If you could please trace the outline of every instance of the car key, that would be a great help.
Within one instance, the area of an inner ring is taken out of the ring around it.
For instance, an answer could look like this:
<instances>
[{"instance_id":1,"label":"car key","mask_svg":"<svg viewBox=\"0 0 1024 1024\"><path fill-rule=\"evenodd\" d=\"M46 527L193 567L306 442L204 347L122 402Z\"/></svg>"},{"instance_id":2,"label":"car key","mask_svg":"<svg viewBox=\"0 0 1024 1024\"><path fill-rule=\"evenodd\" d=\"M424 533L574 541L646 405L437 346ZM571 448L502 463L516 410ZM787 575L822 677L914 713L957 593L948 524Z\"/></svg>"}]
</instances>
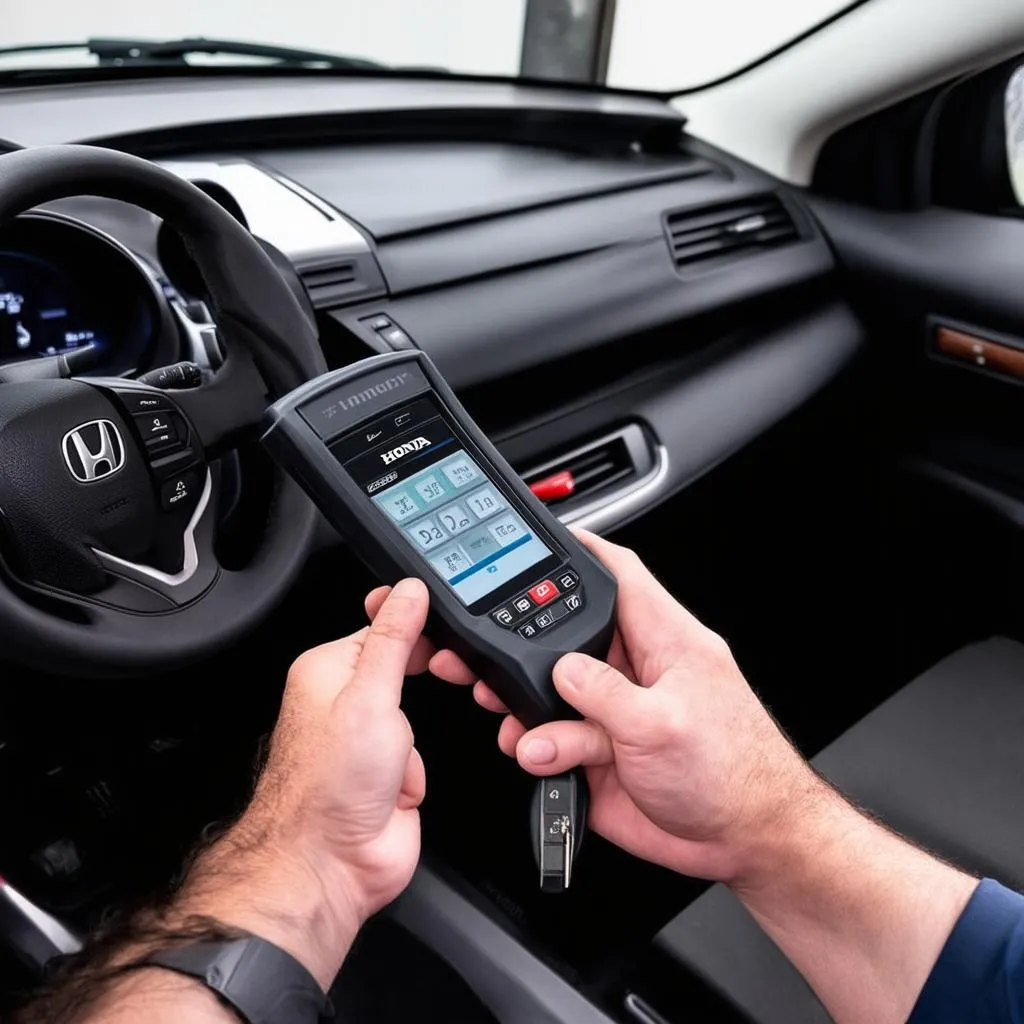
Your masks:
<instances>
[{"instance_id":1,"label":"car key","mask_svg":"<svg viewBox=\"0 0 1024 1024\"><path fill-rule=\"evenodd\" d=\"M535 789L531 809L533 825L534 854L540 873L540 888L547 892L565 891L570 885L573 865L579 850L584 832L588 805L588 792L586 782L581 772L575 771L566 774L540 779Z\"/></svg>"}]
</instances>

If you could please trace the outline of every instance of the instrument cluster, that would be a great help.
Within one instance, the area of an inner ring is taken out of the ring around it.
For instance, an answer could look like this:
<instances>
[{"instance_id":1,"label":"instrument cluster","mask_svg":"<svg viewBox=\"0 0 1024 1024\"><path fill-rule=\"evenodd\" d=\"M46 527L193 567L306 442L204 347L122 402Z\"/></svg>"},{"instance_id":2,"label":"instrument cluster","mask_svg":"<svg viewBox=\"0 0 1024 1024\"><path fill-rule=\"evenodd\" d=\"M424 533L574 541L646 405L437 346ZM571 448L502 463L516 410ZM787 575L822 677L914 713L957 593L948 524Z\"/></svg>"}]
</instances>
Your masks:
<instances>
[{"instance_id":1,"label":"instrument cluster","mask_svg":"<svg viewBox=\"0 0 1024 1024\"><path fill-rule=\"evenodd\" d=\"M0 231L0 364L68 353L87 348L93 353L85 359L89 374L127 375L153 366L170 315L157 278L142 262L103 233L71 218L42 211L21 216Z\"/></svg>"}]
</instances>

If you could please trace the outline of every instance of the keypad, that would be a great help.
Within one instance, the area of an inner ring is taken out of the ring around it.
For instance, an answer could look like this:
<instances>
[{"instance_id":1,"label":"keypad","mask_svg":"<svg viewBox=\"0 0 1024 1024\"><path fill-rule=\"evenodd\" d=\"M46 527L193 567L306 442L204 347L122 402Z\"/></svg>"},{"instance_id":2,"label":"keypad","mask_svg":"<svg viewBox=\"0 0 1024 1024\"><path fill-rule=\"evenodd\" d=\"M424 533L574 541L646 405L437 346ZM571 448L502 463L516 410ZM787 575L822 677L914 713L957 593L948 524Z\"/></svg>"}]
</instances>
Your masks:
<instances>
[{"instance_id":1,"label":"keypad","mask_svg":"<svg viewBox=\"0 0 1024 1024\"><path fill-rule=\"evenodd\" d=\"M525 639L534 639L584 607L584 595L578 574L568 569L563 569L551 577L543 579L491 612L492 621L503 628L516 631Z\"/></svg>"}]
</instances>

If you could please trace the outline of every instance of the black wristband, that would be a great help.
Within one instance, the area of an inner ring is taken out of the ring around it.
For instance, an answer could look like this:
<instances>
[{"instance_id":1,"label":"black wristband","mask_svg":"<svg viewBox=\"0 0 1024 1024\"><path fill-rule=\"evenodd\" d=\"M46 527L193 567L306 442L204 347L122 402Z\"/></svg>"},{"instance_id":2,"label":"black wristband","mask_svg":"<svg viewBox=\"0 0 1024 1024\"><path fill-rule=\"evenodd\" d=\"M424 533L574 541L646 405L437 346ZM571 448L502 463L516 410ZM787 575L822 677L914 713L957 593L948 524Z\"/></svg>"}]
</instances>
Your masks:
<instances>
[{"instance_id":1,"label":"black wristband","mask_svg":"<svg viewBox=\"0 0 1024 1024\"><path fill-rule=\"evenodd\" d=\"M246 1024L313 1024L333 1021L335 1014L333 1005L310 972L292 956L271 943L254 935L230 941L197 943L160 950L146 957L139 966L157 966L200 980L236 1011Z\"/></svg>"}]
</instances>

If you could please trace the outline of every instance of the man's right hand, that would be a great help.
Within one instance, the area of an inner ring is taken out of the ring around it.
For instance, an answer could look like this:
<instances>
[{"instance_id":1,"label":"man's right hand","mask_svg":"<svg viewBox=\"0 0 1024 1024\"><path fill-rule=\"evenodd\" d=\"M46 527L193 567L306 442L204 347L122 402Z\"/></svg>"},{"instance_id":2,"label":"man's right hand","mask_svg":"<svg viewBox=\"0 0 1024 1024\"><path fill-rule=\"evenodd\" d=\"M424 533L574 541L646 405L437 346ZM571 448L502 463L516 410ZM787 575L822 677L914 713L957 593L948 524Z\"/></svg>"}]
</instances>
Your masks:
<instances>
[{"instance_id":1,"label":"man's right hand","mask_svg":"<svg viewBox=\"0 0 1024 1024\"><path fill-rule=\"evenodd\" d=\"M706 627L670 596L633 552L582 531L578 536L615 576L619 586L617 631L606 663L581 654L565 655L554 668L554 684L563 698L584 716L582 721L556 721L527 732L514 719L503 726L500 740L506 753L514 753L523 768L536 775L560 774L578 765L586 765L591 794L591 827L634 854L692 876L742 883L766 862L763 848L794 813L809 810L809 803L834 796L796 752L745 681L725 641ZM445 669L450 658L436 656L435 671ZM496 696L477 692L487 705L497 706Z\"/></svg>"},{"instance_id":2,"label":"man's right hand","mask_svg":"<svg viewBox=\"0 0 1024 1024\"><path fill-rule=\"evenodd\" d=\"M726 882L815 990L837 1022L892 1024L905 1021L953 926L974 889L977 881L910 845L860 813L815 773L793 748L743 678L725 642L690 615L658 583L632 552L585 533L577 535L619 580L617 631L606 663L578 654L565 655L554 668L554 682L561 696L584 716L582 721L552 722L528 732L509 715L499 731L499 745L530 773L543 776L586 765L591 792L590 826L633 854L686 874ZM474 683L477 702L494 711L506 711L496 696L450 651L432 652L423 640L410 661L453 683ZM366 606L373 616L387 593L383 590L371 594Z\"/></svg>"},{"instance_id":3,"label":"man's right hand","mask_svg":"<svg viewBox=\"0 0 1024 1024\"><path fill-rule=\"evenodd\" d=\"M974 889L977 881L910 845L859 812L814 772L793 748L743 678L725 642L692 617L658 583L632 552L581 532L578 537L612 571L619 583L617 630L606 663L578 654L565 655L554 668L554 682L562 697L584 716L583 720L550 723L528 732L509 715L500 727L499 745L528 771L541 777L585 765L591 789L590 826L633 854L681 872L727 883L818 994L834 1019L845 1024L894 1024L905 1021L953 926ZM451 651L435 652L422 640L409 662L453 683L473 683L476 700L493 711L507 711L498 699ZM372 618L387 594L383 587L366 600Z\"/></svg>"},{"instance_id":4,"label":"man's right hand","mask_svg":"<svg viewBox=\"0 0 1024 1024\"><path fill-rule=\"evenodd\" d=\"M770 860L766 849L792 816L808 809L808 803L836 797L797 754L745 681L725 642L678 604L632 552L581 530L578 536L615 576L619 584L618 625L607 663L577 653L564 656L554 669L554 682L561 696L584 716L583 720L552 722L528 732L509 715L498 734L500 747L534 775L553 775L580 765L586 766L591 793L590 827L634 854L689 875L742 884ZM493 711L506 711L498 698L450 651L439 651L429 660L432 673L453 683L475 683L476 700ZM373 615L384 590L371 594L367 607Z\"/></svg>"}]
</instances>

